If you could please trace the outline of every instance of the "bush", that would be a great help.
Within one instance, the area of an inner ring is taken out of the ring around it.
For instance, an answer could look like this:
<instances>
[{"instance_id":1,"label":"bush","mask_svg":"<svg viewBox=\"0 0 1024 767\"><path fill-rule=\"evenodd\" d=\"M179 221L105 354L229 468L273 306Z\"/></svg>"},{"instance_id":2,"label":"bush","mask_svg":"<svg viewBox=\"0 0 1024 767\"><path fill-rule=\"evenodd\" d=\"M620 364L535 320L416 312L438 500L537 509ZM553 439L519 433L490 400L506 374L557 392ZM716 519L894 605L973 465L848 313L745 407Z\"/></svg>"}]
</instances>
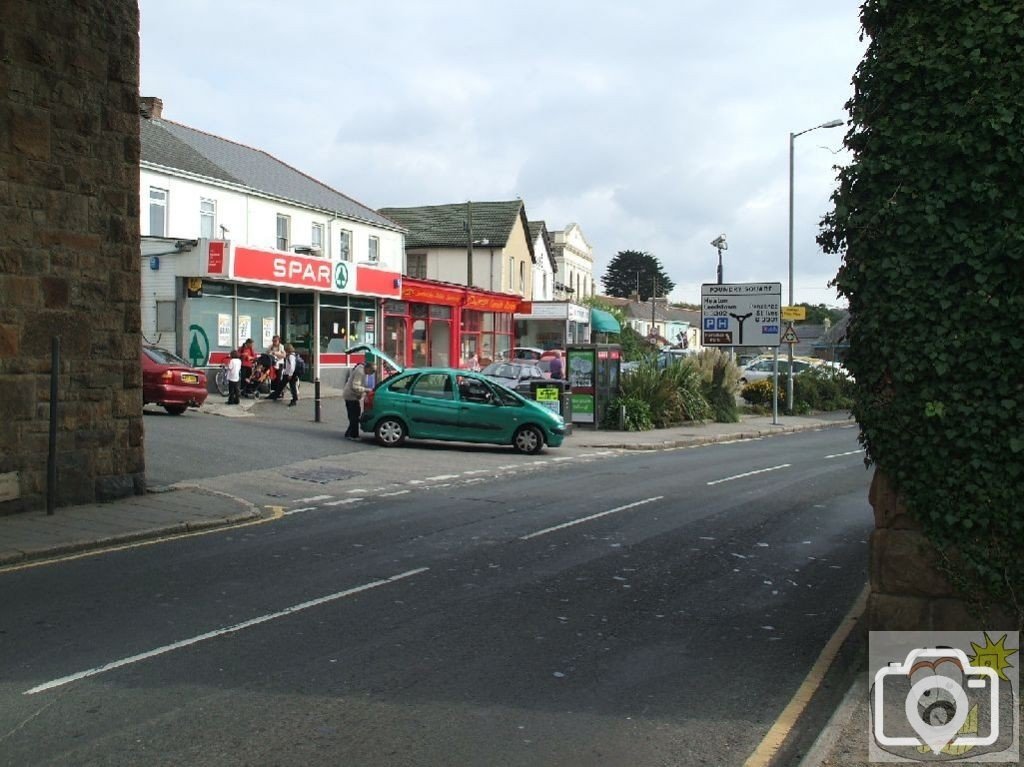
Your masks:
<instances>
[{"instance_id":1,"label":"bush","mask_svg":"<svg viewBox=\"0 0 1024 767\"><path fill-rule=\"evenodd\" d=\"M632 396L626 397L620 395L610 402L605 412L601 427L605 429L617 430L623 428L627 431L647 431L653 428L650 405L645 401ZM620 424L620 413L623 407L625 408L624 421Z\"/></svg>"},{"instance_id":2,"label":"bush","mask_svg":"<svg viewBox=\"0 0 1024 767\"><path fill-rule=\"evenodd\" d=\"M794 413L803 414L814 411L850 410L853 405L854 383L840 372L824 367L813 368L797 375L794 379ZM746 384L741 391L741 397L747 402L755 407L771 409L773 405L773 390L771 378ZM785 399L787 387L787 375L779 375L780 407L785 407Z\"/></svg>"},{"instance_id":3,"label":"bush","mask_svg":"<svg viewBox=\"0 0 1024 767\"><path fill-rule=\"evenodd\" d=\"M740 371L729 355L718 349L706 349L682 363L694 366L701 379L703 396L711 408L711 417L718 423L733 423L739 421L739 410L736 404L735 395L739 385Z\"/></svg>"},{"instance_id":4,"label":"bush","mask_svg":"<svg viewBox=\"0 0 1024 767\"><path fill-rule=\"evenodd\" d=\"M710 407L702 392L701 381L694 367L689 365L673 365L661 371L652 364L645 363L629 375L620 379L620 398L627 400L636 400L647 404L651 422L655 428L663 428L687 421L705 421L710 415Z\"/></svg>"}]
</instances>

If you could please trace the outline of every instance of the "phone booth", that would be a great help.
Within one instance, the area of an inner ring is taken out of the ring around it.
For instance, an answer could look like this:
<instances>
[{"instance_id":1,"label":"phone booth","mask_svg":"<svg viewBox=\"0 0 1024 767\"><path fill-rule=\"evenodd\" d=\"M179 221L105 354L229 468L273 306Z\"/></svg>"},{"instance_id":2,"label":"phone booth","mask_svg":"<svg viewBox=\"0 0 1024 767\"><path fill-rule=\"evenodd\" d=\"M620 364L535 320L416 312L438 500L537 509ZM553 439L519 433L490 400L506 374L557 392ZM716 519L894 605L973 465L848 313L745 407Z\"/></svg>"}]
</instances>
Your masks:
<instances>
[{"instance_id":1,"label":"phone booth","mask_svg":"<svg viewBox=\"0 0 1024 767\"><path fill-rule=\"evenodd\" d=\"M572 344L566 346L566 376L569 381L571 405L571 419L574 424L587 424L599 429L608 405L618 394L621 356L621 347L617 344Z\"/></svg>"}]
</instances>

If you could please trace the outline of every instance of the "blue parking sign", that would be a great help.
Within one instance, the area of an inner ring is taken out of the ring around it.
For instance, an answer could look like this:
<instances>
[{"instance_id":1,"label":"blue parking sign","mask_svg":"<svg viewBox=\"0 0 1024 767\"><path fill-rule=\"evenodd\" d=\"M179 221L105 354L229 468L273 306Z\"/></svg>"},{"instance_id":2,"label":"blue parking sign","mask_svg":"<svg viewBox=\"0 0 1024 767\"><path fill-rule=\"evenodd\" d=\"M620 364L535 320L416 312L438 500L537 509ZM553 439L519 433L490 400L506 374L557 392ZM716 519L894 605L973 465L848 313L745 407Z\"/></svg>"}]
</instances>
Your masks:
<instances>
[{"instance_id":1,"label":"blue parking sign","mask_svg":"<svg viewBox=\"0 0 1024 767\"><path fill-rule=\"evenodd\" d=\"M715 317L704 317L704 330L715 330Z\"/></svg>"},{"instance_id":2,"label":"blue parking sign","mask_svg":"<svg viewBox=\"0 0 1024 767\"><path fill-rule=\"evenodd\" d=\"M729 317L719 317L718 316L716 330L729 330Z\"/></svg>"}]
</instances>

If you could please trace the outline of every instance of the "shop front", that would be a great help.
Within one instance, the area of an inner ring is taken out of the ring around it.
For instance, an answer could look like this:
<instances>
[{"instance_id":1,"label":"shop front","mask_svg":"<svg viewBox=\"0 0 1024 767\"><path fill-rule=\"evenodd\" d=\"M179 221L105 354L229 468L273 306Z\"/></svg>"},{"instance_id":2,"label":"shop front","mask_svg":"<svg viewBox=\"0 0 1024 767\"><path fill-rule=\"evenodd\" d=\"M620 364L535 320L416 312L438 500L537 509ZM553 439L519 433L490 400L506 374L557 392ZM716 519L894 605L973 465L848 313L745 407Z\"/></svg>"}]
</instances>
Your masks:
<instances>
[{"instance_id":1,"label":"shop front","mask_svg":"<svg viewBox=\"0 0 1024 767\"><path fill-rule=\"evenodd\" d=\"M380 332L380 301L397 298L401 292L401 273L379 268L280 251L234 246L230 242L200 240L192 251L164 261L175 279L150 280L149 291L144 271L143 286L144 302L151 293L157 302L177 299L180 309L175 335L177 350L198 367L216 368L249 337L259 351L267 349L275 335L280 335L284 343L291 343L307 362L308 375L334 387L342 385L352 362L344 350L357 343L375 343ZM176 296L158 295L174 289Z\"/></svg>"},{"instance_id":2,"label":"shop front","mask_svg":"<svg viewBox=\"0 0 1024 767\"><path fill-rule=\"evenodd\" d=\"M590 323L590 311L585 307L563 301L554 301L542 302L536 301L531 304L529 313L516 313L515 320L517 345L545 349L564 349L570 344L587 343L591 340Z\"/></svg>"},{"instance_id":3,"label":"shop front","mask_svg":"<svg viewBox=\"0 0 1024 767\"><path fill-rule=\"evenodd\" d=\"M439 366L471 369L484 366L513 347L513 317L515 312L526 307L519 296L476 289L454 284L406 277L403 281L401 299L383 301L383 338L380 346L390 356L405 366L416 367Z\"/></svg>"}]
</instances>

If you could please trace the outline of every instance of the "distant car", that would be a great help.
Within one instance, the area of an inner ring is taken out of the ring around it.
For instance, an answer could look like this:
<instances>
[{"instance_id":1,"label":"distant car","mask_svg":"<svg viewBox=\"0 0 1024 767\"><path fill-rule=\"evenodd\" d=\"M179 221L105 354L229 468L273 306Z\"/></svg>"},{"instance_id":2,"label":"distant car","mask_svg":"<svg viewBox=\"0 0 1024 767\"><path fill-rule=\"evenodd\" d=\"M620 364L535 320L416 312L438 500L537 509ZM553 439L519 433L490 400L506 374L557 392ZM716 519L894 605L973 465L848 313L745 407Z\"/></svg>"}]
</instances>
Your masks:
<instances>
[{"instance_id":1,"label":"distant car","mask_svg":"<svg viewBox=\"0 0 1024 767\"><path fill-rule=\"evenodd\" d=\"M500 360L538 360L542 358L545 352L543 349L532 347L514 347L507 351L500 352L498 356Z\"/></svg>"},{"instance_id":2,"label":"distant car","mask_svg":"<svg viewBox=\"0 0 1024 767\"><path fill-rule=\"evenodd\" d=\"M540 452L544 446L559 447L567 430L561 416L511 390L491 382L480 373L448 368L412 368L404 371L372 346L354 347L384 360L400 371L381 382L367 395L360 423L362 430L372 432L381 446L398 447L408 438L511 445L519 453L532 454Z\"/></svg>"},{"instance_id":3,"label":"distant car","mask_svg":"<svg viewBox=\"0 0 1024 767\"><path fill-rule=\"evenodd\" d=\"M656 364L659 369L666 369L670 364L675 364L697 354L695 350L669 348L660 351L656 359Z\"/></svg>"},{"instance_id":4,"label":"distant car","mask_svg":"<svg viewBox=\"0 0 1024 767\"><path fill-rule=\"evenodd\" d=\"M208 395L206 374L172 352L157 346L143 345L140 352L143 386L143 404L156 404L162 407L170 414L179 415L185 412L188 407L200 407L206 400Z\"/></svg>"},{"instance_id":5,"label":"distant car","mask_svg":"<svg viewBox=\"0 0 1024 767\"><path fill-rule=\"evenodd\" d=\"M773 374L773 359L762 358L754 361L741 369L739 382L741 386L757 381L771 379ZM821 361L813 361L805 359L794 359L793 364L794 375L798 375L811 368L820 365ZM789 361L780 357L778 361L778 372L781 377L789 373Z\"/></svg>"},{"instance_id":6,"label":"distant car","mask_svg":"<svg viewBox=\"0 0 1024 767\"><path fill-rule=\"evenodd\" d=\"M550 375L550 366L546 375L538 361L518 359L508 361L500 361L492 363L481 370L481 374L494 382L515 390L527 396L531 393L531 381L548 379Z\"/></svg>"}]
</instances>

